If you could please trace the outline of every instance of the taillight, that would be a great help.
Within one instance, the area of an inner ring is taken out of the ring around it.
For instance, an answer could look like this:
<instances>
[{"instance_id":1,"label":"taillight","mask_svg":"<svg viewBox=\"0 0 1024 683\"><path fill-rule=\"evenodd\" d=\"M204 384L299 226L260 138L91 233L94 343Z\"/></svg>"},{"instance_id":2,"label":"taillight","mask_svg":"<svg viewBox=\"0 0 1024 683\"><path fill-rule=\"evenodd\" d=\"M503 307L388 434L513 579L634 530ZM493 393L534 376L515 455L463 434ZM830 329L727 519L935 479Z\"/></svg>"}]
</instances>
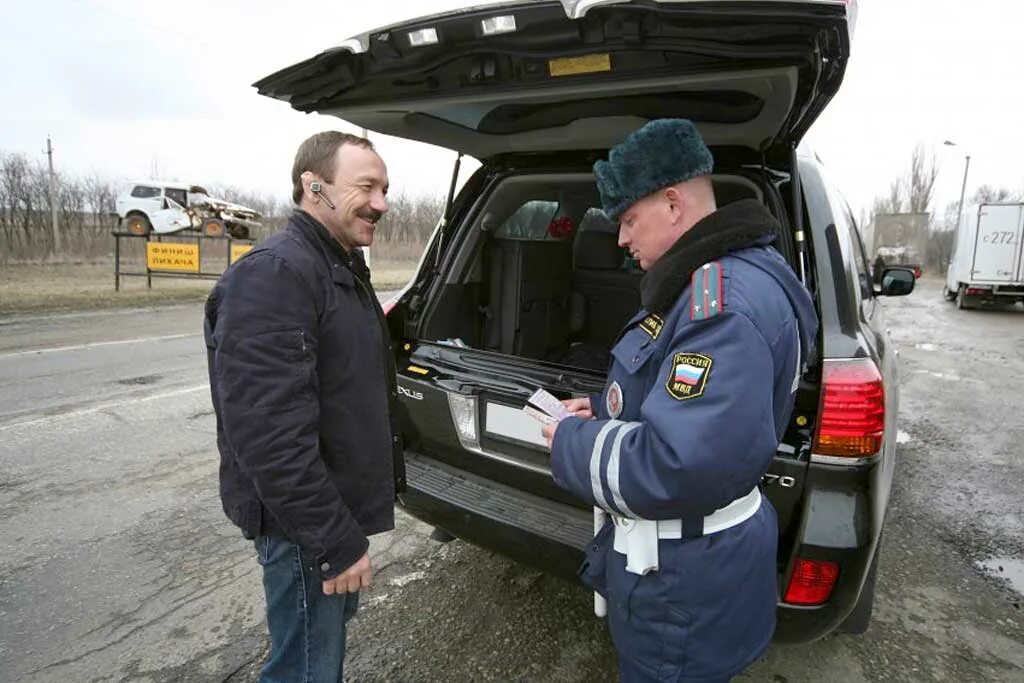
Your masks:
<instances>
[{"instance_id":1,"label":"taillight","mask_svg":"<svg viewBox=\"0 0 1024 683\"><path fill-rule=\"evenodd\" d=\"M830 597L839 575L839 565L835 562L820 560L812 560L797 558L793 572L783 598L784 603L805 606L823 605Z\"/></svg>"},{"instance_id":2,"label":"taillight","mask_svg":"<svg viewBox=\"0 0 1024 683\"><path fill-rule=\"evenodd\" d=\"M853 359L838 361L825 361L823 368L822 385L818 424L812 454L857 458L877 454L881 448L885 425L885 394L882 378L874 362L869 359Z\"/></svg>"}]
</instances>

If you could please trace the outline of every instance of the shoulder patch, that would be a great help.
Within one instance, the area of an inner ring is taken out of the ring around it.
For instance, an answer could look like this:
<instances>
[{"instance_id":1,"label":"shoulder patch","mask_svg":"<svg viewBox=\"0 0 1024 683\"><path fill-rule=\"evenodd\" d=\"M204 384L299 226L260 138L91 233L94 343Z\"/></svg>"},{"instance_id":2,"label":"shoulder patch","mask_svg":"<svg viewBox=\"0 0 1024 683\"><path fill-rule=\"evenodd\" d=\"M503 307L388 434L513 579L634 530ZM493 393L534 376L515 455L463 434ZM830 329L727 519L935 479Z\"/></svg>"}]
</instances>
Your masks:
<instances>
[{"instance_id":1,"label":"shoulder patch","mask_svg":"<svg viewBox=\"0 0 1024 683\"><path fill-rule=\"evenodd\" d=\"M690 320L704 320L715 316L721 313L723 308L722 293L722 265L716 261L704 265L693 273L691 280L691 297Z\"/></svg>"},{"instance_id":2,"label":"shoulder patch","mask_svg":"<svg viewBox=\"0 0 1024 683\"><path fill-rule=\"evenodd\" d=\"M667 393L677 400L686 400L700 397L704 393L713 363L712 358L706 355L697 353L675 353L666 384Z\"/></svg>"},{"instance_id":3,"label":"shoulder patch","mask_svg":"<svg viewBox=\"0 0 1024 683\"><path fill-rule=\"evenodd\" d=\"M640 324L640 328L645 332L651 336L652 340L657 340L664 326L664 321L660 316L653 314L643 319Z\"/></svg>"}]
</instances>

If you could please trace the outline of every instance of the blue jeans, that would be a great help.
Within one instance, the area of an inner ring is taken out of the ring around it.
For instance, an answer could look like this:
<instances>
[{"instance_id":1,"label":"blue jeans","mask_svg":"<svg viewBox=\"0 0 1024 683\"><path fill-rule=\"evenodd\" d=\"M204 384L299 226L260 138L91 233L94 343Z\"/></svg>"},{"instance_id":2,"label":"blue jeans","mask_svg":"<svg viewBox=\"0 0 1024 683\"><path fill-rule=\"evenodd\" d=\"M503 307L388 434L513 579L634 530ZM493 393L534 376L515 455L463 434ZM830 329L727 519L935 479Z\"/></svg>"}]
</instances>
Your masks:
<instances>
[{"instance_id":1,"label":"blue jeans","mask_svg":"<svg viewBox=\"0 0 1024 683\"><path fill-rule=\"evenodd\" d=\"M259 536L254 541L258 562L262 567L271 645L270 654L261 671L260 683L341 683L343 679L343 663L345 651L346 623L357 611L358 593L323 595L322 578L314 560L287 539L271 536Z\"/></svg>"}]
</instances>

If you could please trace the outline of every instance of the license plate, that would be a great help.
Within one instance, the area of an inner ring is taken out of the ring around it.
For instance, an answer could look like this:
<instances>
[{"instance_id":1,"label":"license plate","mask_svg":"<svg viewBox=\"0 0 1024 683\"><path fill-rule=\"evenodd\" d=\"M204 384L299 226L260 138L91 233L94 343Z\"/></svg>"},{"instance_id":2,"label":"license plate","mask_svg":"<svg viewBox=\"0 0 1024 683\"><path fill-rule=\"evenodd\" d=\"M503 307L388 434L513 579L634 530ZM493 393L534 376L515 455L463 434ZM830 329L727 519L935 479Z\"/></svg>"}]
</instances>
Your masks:
<instances>
[{"instance_id":1,"label":"license plate","mask_svg":"<svg viewBox=\"0 0 1024 683\"><path fill-rule=\"evenodd\" d=\"M519 409L504 405L488 402L486 406L485 419L485 431L492 435L533 444L547 448L547 442L542 436L540 423Z\"/></svg>"}]
</instances>

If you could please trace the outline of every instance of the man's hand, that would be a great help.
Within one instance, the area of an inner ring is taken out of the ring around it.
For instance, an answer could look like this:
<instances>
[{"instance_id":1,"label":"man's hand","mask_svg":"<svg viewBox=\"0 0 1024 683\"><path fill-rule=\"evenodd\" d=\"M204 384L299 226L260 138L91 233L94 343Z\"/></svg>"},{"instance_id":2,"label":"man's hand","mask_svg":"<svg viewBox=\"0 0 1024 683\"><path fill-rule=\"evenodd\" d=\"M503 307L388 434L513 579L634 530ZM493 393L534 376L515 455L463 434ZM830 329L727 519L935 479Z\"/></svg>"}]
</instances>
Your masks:
<instances>
[{"instance_id":1,"label":"man's hand","mask_svg":"<svg viewBox=\"0 0 1024 683\"><path fill-rule=\"evenodd\" d=\"M372 583L372 569L368 553L366 553L350 567L333 579L323 581L323 593L327 595L358 592L362 587L369 587Z\"/></svg>"},{"instance_id":2,"label":"man's hand","mask_svg":"<svg viewBox=\"0 0 1024 683\"><path fill-rule=\"evenodd\" d=\"M593 419L593 414L589 397L583 397L564 400L562 402L563 406L575 416L584 419ZM553 443L555 433L559 424L558 422L542 426L542 434L546 440L550 451Z\"/></svg>"}]
</instances>

